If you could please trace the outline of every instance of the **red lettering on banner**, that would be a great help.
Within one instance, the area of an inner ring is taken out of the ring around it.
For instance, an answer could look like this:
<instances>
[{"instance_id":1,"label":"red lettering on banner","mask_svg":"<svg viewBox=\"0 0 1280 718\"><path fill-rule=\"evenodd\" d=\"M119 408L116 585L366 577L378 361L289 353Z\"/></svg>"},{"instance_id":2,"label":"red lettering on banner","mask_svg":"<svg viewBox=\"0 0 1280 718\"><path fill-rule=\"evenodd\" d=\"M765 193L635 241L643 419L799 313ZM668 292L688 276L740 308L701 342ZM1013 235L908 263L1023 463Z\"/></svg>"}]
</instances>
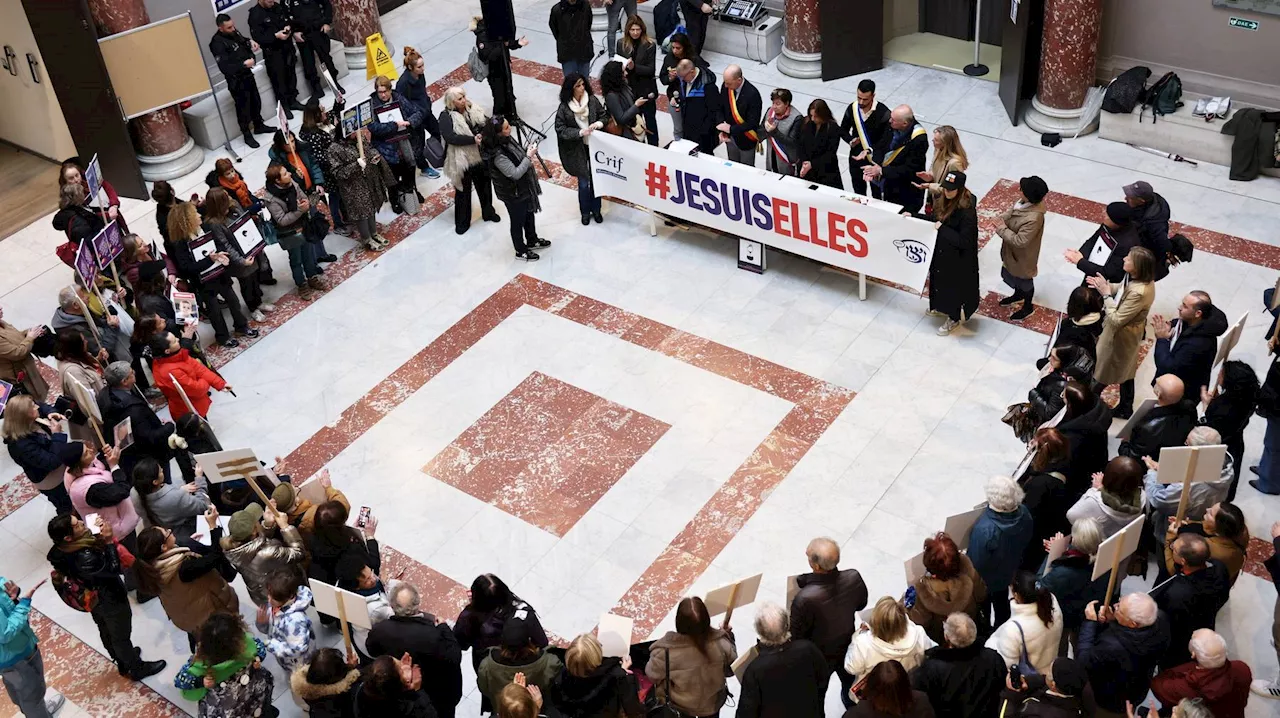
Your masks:
<instances>
[{"instance_id":1,"label":"red lettering on banner","mask_svg":"<svg viewBox=\"0 0 1280 718\"><path fill-rule=\"evenodd\" d=\"M842 225L845 221L844 217L836 213L828 213L828 224L830 248L839 252L846 252L846 247L839 242L839 238L845 234Z\"/></svg>"},{"instance_id":2,"label":"red lettering on banner","mask_svg":"<svg viewBox=\"0 0 1280 718\"><path fill-rule=\"evenodd\" d=\"M820 237L820 225L818 219L818 209L815 207L809 207L809 217L810 223L809 227L812 234L811 241L816 245L824 247L828 246L827 242Z\"/></svg>"},{"instance_id":3,"label":"red lettering on banner","mask_svg":"<svg viewBox=\"0 0 1280 718\"><path fill-rule=\"evenodd\" d=\"M790 214L793 224L793 238L803 241L810 241L810 238L802 233L801 228L801 221L799 215L798 206L795 202L790 202Z\"/></svg>"},{"instance_id":4,"label":"red lettering on banner","mask_svg":"<svg viewBox=\"0 0 1280 718\"><path fill-rule=\"evenodd\" d=\"M868 245L865 236L868 229L865 223L855 217L848 220L846 227L848 236L852 241L848 245L848 253L856 257L865 257L868 253Z\"/></svg>"},{"instance_id":5,"label":"red lettering on banner","mask_svg":"<svg viewBox=\"0 0 1280 718\"><path fill-rule=\"evenodd\" d=\"M782 236L790 238L792 236L790 231L784 227L785 222L789 219L783 209L787 203L775 197L773 200L773 209L774 231Z\"/></svg>"}]
</instances>

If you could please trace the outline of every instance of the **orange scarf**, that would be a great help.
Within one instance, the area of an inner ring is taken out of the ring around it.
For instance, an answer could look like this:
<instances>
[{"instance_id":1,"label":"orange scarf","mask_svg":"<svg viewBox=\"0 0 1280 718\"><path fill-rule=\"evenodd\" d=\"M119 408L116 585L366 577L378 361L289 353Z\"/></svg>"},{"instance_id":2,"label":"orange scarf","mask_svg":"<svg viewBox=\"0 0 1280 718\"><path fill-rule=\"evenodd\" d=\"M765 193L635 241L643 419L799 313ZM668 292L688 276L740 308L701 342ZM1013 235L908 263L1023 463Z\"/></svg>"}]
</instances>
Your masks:
<instances>
[{"instance_id":1,"label":"orange scarf","mask_svg":"<svg viewBox=\"0 0 1280 718\"><path fill-rule=\"evenodd\" d=\"M229 180L224 176L219 175L219 184L225 189L233 194L241 206L246 208L252 205L253 201L253 197L246 183L237 172L235 181Z\"/></svg>"},{"instance_id":2,"label":"orange scarf","mask_svg":"<svg viewBox=\"0 0 1280 718\"><path fill-rule=\"evenodd\" d=\"M294 150L290 150L288 154L288 159L290 163L297 172L303 182L301 182L304 192L309 191L313 186L311 177L304 163L301 159L299 154Z\"/></svg>"}]
</instances>

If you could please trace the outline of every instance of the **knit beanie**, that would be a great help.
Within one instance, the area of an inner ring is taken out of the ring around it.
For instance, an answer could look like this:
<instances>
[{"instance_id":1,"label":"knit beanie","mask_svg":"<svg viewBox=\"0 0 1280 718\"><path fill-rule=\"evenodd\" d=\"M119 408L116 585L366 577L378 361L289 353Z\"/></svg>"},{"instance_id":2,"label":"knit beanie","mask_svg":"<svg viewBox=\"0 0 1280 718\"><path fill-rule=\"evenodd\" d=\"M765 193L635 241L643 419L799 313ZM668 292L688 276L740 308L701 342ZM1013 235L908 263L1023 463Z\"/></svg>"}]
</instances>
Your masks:
<instances>
[{"instance_id":1,"label":"knit beanie","mask_svg":"<svg viewBox=\"0 0 1280 718\"><path fill-rule=\"evenodd\" d=\"M1132 210L1127 203L1118 201L1107 204L1106 211L1107 215L1115 224L1123 226L1131 222L1133 218L1133 214Z\"/></svg>"},{"instance_id":2,"label":"knit beanie","mask_svg":"<svg viewBox=\"0 0 1280 718\"><path fill-rule=\"evenodd\" d=\"M1037 176L1024 177L1020 181L1020 189L1022 193L1030 203L1037 204L1044 200L1047 195L1049 190L1045 181L1041 178Z\"/></svg>"}]
</instances>

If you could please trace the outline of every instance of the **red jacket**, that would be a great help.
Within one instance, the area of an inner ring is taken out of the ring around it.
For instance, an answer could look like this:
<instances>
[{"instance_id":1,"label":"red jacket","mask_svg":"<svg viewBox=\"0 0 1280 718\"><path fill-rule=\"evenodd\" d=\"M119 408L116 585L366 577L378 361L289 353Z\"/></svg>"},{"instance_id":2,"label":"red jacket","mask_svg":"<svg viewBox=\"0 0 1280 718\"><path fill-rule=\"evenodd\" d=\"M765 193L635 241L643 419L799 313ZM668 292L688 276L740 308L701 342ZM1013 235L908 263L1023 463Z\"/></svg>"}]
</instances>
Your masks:
<instances>
[{"instance_id":1,"label":"red jacket","mask_svg":"<svg viewBox=\"0 0 1280 718\"><path fill-rule=\"evenodd\" d=\"M1233 660L1218 668L1210 669L1203 668L1193 661L1175 667L1160 673L1153 679L1151 687L1153 693L1163 706L1170 707L1185 698L1202 698L1215 718L1243 718L1250 691L1252 676L1250 668L1244 662Z\"/></svg>"},{"instance_id":2,"label":"red jacket","mask_svg":"<svg viewBox=\"0 0 1280 718\"><path fill-rule=\"evenodd\" d=\"M153 359L152 370L155 382L167 399L172 419L176 421L189 412L174 382L176 380L200 417L206 417L211 403L209 395L210 389L221 390L227 385L223 378L192 357L186 349L181 349L174 354Z\"/></svg>"}]
</instances>

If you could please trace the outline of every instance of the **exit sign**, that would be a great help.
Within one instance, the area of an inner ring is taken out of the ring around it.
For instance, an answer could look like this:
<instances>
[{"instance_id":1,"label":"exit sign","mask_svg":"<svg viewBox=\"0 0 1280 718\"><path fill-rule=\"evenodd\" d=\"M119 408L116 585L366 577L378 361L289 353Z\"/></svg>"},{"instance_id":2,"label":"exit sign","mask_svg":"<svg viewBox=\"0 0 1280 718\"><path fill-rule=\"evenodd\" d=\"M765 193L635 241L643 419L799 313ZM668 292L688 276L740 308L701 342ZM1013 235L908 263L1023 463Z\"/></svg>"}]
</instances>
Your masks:
<instances>
[{"instance_id":1,"label":"exit sign","mask_svg":"<svg viewBox=\"0 0 1280 718\"><path fill-rule=\"evenodd\" d=\"M1257 31L1259 28L1259 24L1257 21L1235 17L1230 17L1229 22L1230 26L1248 30Z\"/></svg>"}]
</instances>

